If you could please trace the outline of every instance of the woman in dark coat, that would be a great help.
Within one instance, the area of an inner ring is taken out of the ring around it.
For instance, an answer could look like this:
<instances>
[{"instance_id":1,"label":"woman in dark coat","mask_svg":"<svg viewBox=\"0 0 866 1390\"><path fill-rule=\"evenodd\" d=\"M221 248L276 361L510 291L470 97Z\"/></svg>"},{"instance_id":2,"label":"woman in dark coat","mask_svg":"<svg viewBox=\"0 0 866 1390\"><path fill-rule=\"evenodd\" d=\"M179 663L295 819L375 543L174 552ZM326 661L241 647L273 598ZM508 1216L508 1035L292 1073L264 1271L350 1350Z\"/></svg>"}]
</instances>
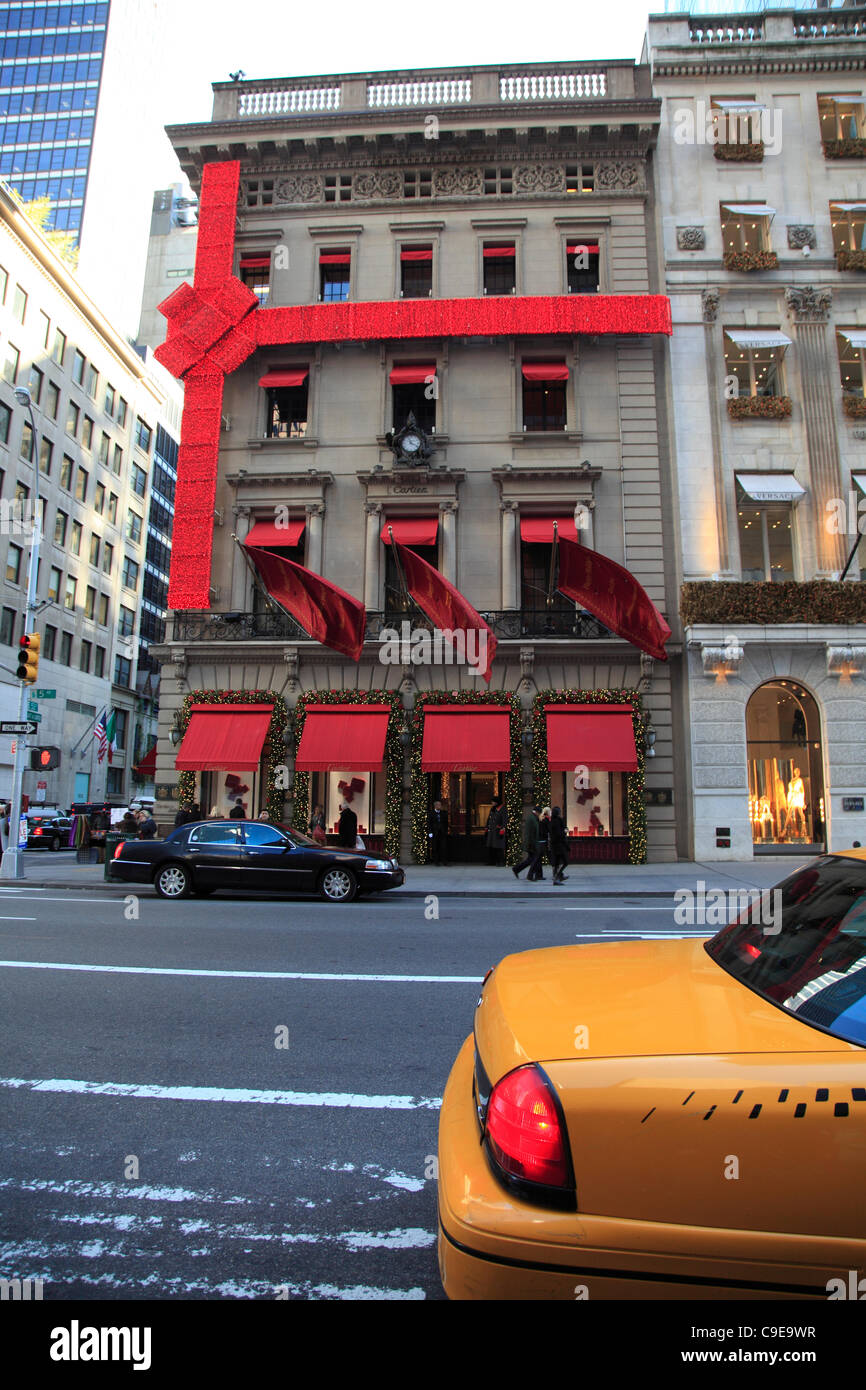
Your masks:
<instances>
[{"instance_id":1,"label":"woman in dark coat","mask_svg":"<svg viewBox=\"0 0 866 1390\"><path fill-rule=\"evenodd\" d=\"M568 877L563 870L568 861L567 828L563 819L559 806L553 808L551 816L549 834L549 851L553 872L553 884L560 884Z\"/></svg>"}]
</instances>

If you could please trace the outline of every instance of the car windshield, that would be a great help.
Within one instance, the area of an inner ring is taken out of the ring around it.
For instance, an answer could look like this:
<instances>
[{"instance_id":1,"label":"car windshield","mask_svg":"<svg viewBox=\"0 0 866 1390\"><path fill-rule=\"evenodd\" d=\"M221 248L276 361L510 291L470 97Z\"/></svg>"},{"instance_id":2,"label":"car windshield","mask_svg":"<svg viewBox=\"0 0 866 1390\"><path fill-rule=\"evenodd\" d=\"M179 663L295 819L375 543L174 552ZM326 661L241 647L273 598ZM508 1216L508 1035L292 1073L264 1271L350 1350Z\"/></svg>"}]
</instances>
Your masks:
<instances>
[{"instance_id":1,"label":"car windshield","mask_svg":"<svg viewBox=\"0 0 866 1390\"><path fill-rule=\"evenodd\" d=\"M277 823L277 827L292 840L297 844L307 845L317 848L322 848L316 841L294 827L286 823Z\"/></svg>"},{"instance_id":2,"label":"car windshield","mask_svg":"<svg viewBox=\"0 0 866 1390\"><path fill-rule=\"evenodd\" d=\"M866 1045L866 862L832 855L798 871L731 924L717 933L705 946L711 958L753 991L795 1015L798 1019L849 1042Z\"/></svg>"}]
</instances>

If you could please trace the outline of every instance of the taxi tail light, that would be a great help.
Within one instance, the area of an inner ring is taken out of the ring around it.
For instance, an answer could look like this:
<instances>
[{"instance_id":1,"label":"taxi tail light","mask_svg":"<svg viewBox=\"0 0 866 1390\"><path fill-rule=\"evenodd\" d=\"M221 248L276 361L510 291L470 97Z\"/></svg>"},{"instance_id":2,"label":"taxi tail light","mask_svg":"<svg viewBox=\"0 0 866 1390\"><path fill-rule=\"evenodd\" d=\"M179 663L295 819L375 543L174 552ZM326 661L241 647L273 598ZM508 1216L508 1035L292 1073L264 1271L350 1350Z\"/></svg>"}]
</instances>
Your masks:
<instances>
[{"instance_id":1,"label":"taxi tail light","mask_svg":"<svg viewBox=\"0 0 866 1390\"><path fill-rule=\"evenodd\" d=\"M573 1188L573 1184L566 1129L558 1100L541 1068L536 1065L527 1065L509 1073L494 1086L486 1113L486 1139L490 1156L506 1176L523 1182L563 1189Z\"/></svg>"}]
</instances>

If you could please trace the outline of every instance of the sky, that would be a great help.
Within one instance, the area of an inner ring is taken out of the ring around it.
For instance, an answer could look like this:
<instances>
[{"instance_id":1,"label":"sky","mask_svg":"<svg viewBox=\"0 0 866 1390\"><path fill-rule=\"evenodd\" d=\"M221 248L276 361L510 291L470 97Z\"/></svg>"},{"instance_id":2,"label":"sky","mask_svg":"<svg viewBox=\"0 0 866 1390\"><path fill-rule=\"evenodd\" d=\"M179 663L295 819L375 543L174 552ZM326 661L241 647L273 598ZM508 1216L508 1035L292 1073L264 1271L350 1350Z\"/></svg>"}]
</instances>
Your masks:
<instances>
[{"instance_id":1,"label":"sky","mask_svg":"<svg viewBox=\"0 0 866 1390\"><path fill-rule=\"evenodd\" d=\"M384 69L555 61L571 64L606 58L639 59L648 12L661 12L663 4L651 5L645 0L607 0L599 6L584 0L548 0L537 12L539 22L533 24L533 7L522 0L498 0L492 7L473 0L363 0L332 0L328 6L276 0L220 0L171 0L171 51L165 55L173 77L164 105L165 124L209 120L212 106L211 81L228 80L229 73L242 68L247 79L359 72Z\"/></svg>"}]
</instances>

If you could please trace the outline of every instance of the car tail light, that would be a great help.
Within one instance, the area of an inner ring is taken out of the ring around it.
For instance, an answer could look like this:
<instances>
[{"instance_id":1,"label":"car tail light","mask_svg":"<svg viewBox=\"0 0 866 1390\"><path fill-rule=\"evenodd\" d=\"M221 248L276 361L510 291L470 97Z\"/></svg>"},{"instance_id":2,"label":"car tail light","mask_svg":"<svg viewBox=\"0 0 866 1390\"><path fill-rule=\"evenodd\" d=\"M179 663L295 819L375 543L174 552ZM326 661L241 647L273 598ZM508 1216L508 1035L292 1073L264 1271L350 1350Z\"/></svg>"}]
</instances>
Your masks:
<instances>
[{"instance_id":1,"label":"car tail light","mask_svg":"<svg viewBox=\"0 0 866 1390\"><path fill-rule=\"evenodd\" d=\"M32 833L36 836L42 835L45 832L40 828L35 828Z\"/></svg>"},{"instance_id":2,"label":"car tail light","mask_svg":"<svg viewBox=\"0 0 866 1390\"><path fill-rule=\"evenodd\" d=\"M120 841L116 846L114 851L113 858L117 859L121 856L122 850L124 846L125 841Z\"/></svg>"},{"instance_id":3,"label":"car tail light","mask_svg":"<svg viewBox=\"0 0 866 1390\"><path fill-rule=\"evenodd\" d=\"M573 1181L566 1129L558 1099L540 1067L530 1064L509 1073L494 1086L487 1109L485 1138L490 1158L506 1177L528 1184L573 1191Z\"/></svg>"}]
</instances>

